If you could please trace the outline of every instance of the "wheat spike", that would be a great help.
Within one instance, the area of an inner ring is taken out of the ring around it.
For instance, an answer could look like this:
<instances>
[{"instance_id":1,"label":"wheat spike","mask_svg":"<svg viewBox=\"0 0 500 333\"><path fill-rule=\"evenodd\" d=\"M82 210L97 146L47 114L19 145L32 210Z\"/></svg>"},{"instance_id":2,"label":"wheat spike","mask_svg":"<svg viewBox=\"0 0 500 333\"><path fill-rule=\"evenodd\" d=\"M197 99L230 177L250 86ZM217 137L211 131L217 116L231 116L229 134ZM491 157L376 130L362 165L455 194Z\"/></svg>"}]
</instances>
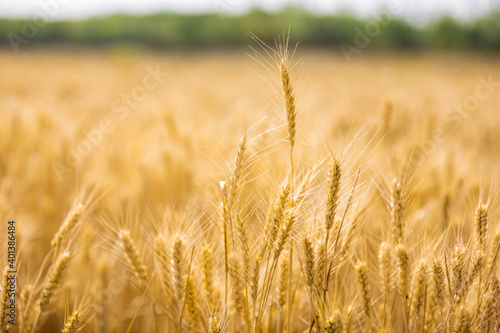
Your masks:
<instances>
[{"instance_id":1,"label":"wheat spike","mask_svg":"<svg viewBox=\"0 0 500 333\"><path fill-rule=\"evenodd\" d=\"M280 74L281 78L284 97L288 128L288 137L290 144L292 150L295 144L296 128L296 111L295 98L290 78L289 68L288 63L285 58L282 58L280 64Z\"/></svg>"},{"instance_id":2,"label":"wheat spike","mask_svg":"<svg viewBox=\"0 0 500 333\"><path fill-rule=\"evenodd\" d=\"M57 287L61 284L64 273L65 273L70 256L70 252L65 252L59 256L56 261L53 265L46 281L42 290L39 305L40 312L43 312L49 303Z\"/></svg>"},{"instance_id":3,"label":"wheat spike","mask_svg":"<svg viewBox=\"0 0 500 333\"><path fill-rule=\"evenodd\" d=\"M27 305L28 305L28 301L31 296L33 292L33 287L32 283L27 285L23 286L22 290L21 288L19 307L20 321L22 326L25 326L23 325L27 318L24 317L25 312L29 317L30 309L26 309Z\"/></svg>"},{"instance_id":4,"label":"wheat spike","mask_svg":"<svg viewBox=\"0 0 500 333\"><path fill-rule=\"evenodd\" d=\"M476 235L477 249L484 252L486 249L486 243L488 224L488 214L486 205L479 203L474 216L474 220Z\"/></svg>"},{"instance_id":5,"label":"wheat spike","mask_svg":"<svg viewBox=\"0 0 500 333\"><path fill-rule=\"evenodd\" d=\"M174 292L175 297L178 302L182 302L183 298L184 290L184 277L185 273L184 252L184 242L180 236L177 236L174 240L172 246L172 253L171 257L172 267L172 277Z\"/></svg>"},{"instance_id":6,"label":"wheat spike","mask_svg":"<svg viewBox=\"0 0 500 333\"><path fill-rule=\"evenodd\" d=\"M316 270L315 274L316 289L317 287L318 292L324 289L324 282L326 270L326 264L325 260L326 252L325 244L321 242L316 246L315 254L316 252L315 259L316 257L315 270Z\"/></svg>"},{"instance_id":7,"label":"wheat spike","mask_svg":"<svg viewBox=\"0 0 500 333\"><path fill-rule=\"evenodd\" d=\"M441 260L437 257L435 257L432 263L430 275L430 284L427 310L425 318L426 319L425 326L425 331L430 331L435 320L438 314L442 313L444 305L445 295L445 274L443 264Z\"/></svg>"},{"instance_id":8,"label":"wheat spike","mask_svg":"<svg viewBox=\"0 0 500 333\"><path fill-rule=\"evenodd\" d=\"M371 315L371 305L370 290L368 282L368 275L367 266L365 262L359 261L355 267L356 276L358 283L361 296L363 304L363 310L367 318L370 319Z\"/></svg>"},{"instance_id":9,"label":"wheat spike","mask_svg":"<svg viewBox=\"0 0 500 333\"><path fill-rule=\"evenodd\" d=\"M496 233L492 243L492 245L489 252L487 262L487 273L490 275L495 276L495 273L496 263L498 259L500 248L500 231L499 229Z\"/></svg>"},{"instance_id":10,"label":"wheat spike","mask_svg":"<svg viewBox=\"0 0 500 333\"><path fill-rule=\"evenodd\" d=\"M280 272L278 282L277 292L278 306L281 310L285 307L288 287L289 267L288 263L289 261L289 256L285 255L281 261L280 268Z\"/></svg>"},{"instance_id":11,"label":"wheat spike","mask_svg":"<svg viewBox=\"0 0 500 333\"><path fill-rule=\"evenodd\" d=\"M172 292L171 289L171 284L170 280L169 275L170 270L168 265L169 261L168 259L166 246L164 237L162 235L158 235L154 240L154 253L158 271L159 275L161 278L161 284L164 296L166 297L170 296Z\"/></svg>"},{"instance_id":12,"label":"wheat spike","mask_svg":"<svg viewBox=\"0 0 500 333\"><path fill-rule=\"evenodd\" d=\"M247 148L246 143L246 133L240 140L234 168L230 183L229 200L230 207L234 207L235 198L236 198L239 191L241 174L244 164L244 154Z\"/></svg>"},{"instance_id":13,"label":"wheat spike","mask_svg":"<svg viewBox=\"0 0 500 333\"><path fill-rule=\"evenodd\" d=\"M231 282L233 287L232 290L232 294L235 310L238 315L243 315L245 310L244 287L243 282L239 275L241 267L233 254L229 255L229 263Z\"/></svg>"},{"instance_id":14,"label":"wheat spike","mask_svg":"<svg viewBox=\"0 0 500 333\"><path fill-rule=\"evenodd\" d=\"M148 284L148 276L146 272L146 267L141 259L135 243L131 237L130 232L124 230L120 230L119 234L119 238L121 242L129 263L133 270L136 276L139 278L141 286L144 287Z\"/></svg>"},{"instance_id":15,"label":"wheat spike","mask_svg":"<svg viewBox=\"0 0 500 333\"><path fill-rule=\"evenodd\" d=\"M463 246L459 246L455 248L455 252L454 256L452 260L452 273L454 288L454 297L456 302L459 302L465 286L466 273L465 270L465 257L466 251Z\"/></svg>"},{"instance_id":16,"label":"wheat spike","mask_svg":"<svg viewBox=\"0 0 500 333\"><path fill-rule=\"evenodd\" d=\"M403 244L399 244L396 248L397 270L397 281L398 291L400 295L406 299L408 296L407 291L408 287L409 265L409 260L408 253L406 248Z\"/></svg>"},{"instance_id":17,"label":"wheat spike","mask_svg":"<svg viewBox=\"0 0 500 333\"><path fill-rule=\"evenodd\" d=\"M422 309L424 305L424 298L426 293L427 283L427 262L424 258L420 263L418 268L416 272L413 291L413 299L411 311L411 316L418 318Z\"/></svg>"},{"instance_id":18,"label":"wheat spike","mask_svg":"<svg viewBox=\"0 0 500 333\"><path fill-rule=\"evenodd\" d=\"M328 191L326 208L325 223L325 227L327 232L331 229L334 224L338 202L340 186L341 170L341 166L340 161L336 158L332 158L329 169L328 174Z\"/></svg>"},{"instance_id":19,"label":"wheat spike","mask_svg":"<svg viewBox=\"0 0 500 333\"><path fill-rule=\"evenodd\" d=\"M81 321L81 315L79 311L75 310L71 316L66 321L62 330L62 333L75 333L79 330Z\"/></svg>"},{"instance_id":20,"label":"wheat spike","mask_svg":"<svg viewBox=\"0 0 500 333\"><path fill-rule=\"evenodd\" d=\"M243 275L245 283L248 283L249 274L250 266L250 252L248 243L248 239L246 231L246 222L237 214L237 228L240 242L242 257L243 255Z\"/></svg>"},{"instance_id":21,"label":"wheat spike","mask_svg":"<svg viewBox=\"0 0 500 333\"><path fill-rule=\"evenodd\" d=\"M391 210L391 222L393 230L393 237L396 244L402 243L404 239L403 228L404 230L404 213L405 205L404 196L401 184L398 179L393 179L391 186L391 200L390 204Z\"/></svg>"},{"instance_id":22,"label":"wheat spike","mask_svg":"<svg viewBox=\"0 0 500 333\"><path fill-rule=\"evenodd\" d=\"M389 243L383 242L380 247L379 254L379 269L380 271L382 292L386 295L389 295L391 291L392 285L391 277L392 273L392 249Z\"/></svg>"},{"instance_id":23,"label":"wheat spike","mask_svg":"<svg viewBox=\"0 0 500 333\"><path fill-rule=\"evenodd\" d=\"M189 278L186 278L186 297L185 302L187 317L187 328L189 332L196 332L199 324L199 313L196 288L195 287L195 283L193 278L193 274L190 274Z\"/></svg>"},{"instance_id":24,"label":"wheat spike","mask_svg":"<svg viewBox=\"0 0 500 333\"><path fill-rule=\"evenodd\" d=\"M302 245L303 245L304 261L304 272L306 280L306 284L311 290L314 285L315 277L315 261L316 263L315 257L314 250L311 239L308 236L304 237Z\"/></svg>"},{"instance_id":25,"label":"wheat spike","mask_svg":"<svg viewBox=\"0 0 500 333\"><path fill-rule=\"evenodd\" d=\"M202 283L204 288L205 298L210 309L214 310L213 309L215 305L214 292L214 267L213 256L212 251L209 244L205 243L201 251L201 263Z\"/></svg>"},{"instance_id":26,"label":"wheat spike","mask_svg":"<svg viewBox=\"0 0 500 333\"><path fill-rule=\"evenodd\" d=\"M466 297L470 287L480 272L484 262L484 254L480 251L474 253L472 266L467 276L461 286L458 290L456 297L456 303L460 303L464 297Z\"/></svg>"},{"instance_id":27,"label":"wheat spike","mask_svg":"<svg viewBox=\"0 0 500 333\"><path fill-rule=\"evenodd\" d=\"M85 206L81 204L77 204L74 208L71 209L60 228L56 233L54 237L51 242L51 247L54 248L58 246L64 239L67 235L76 225L79 221L82 214L85 208Z\"/></svg>"},{"instance_id":28,"label":"wheat spike","mask_svg":"<svg viewBox=\"0 0 500 333\"><path fill-rule=\"evenodd\" d=\"M213 315L211 315L208 320L208 332L211 333L221 333L222 331L220 327L216 317Z\"/></svg>"},{"instance_id":29,"label":"wheat spike","mask_svg":"<svg viewBox=\"0 0 500 333\"><path fill-rule=\"evenodd\" d=\"M470 321L471 319L469 314L465 307L466 306L461 306L456 316L455 323L455 324L452 331L454 333L468 333L472 332L470 326Z\"/></svg>"},{"instance_id":30,"label":"wheat spike","mask_svg":"<svg viewBox=\"0 0 500 333\"><path fill-rule=\"evenodd\" d=\"M293 211L289 213L288 213L284 219L283 218L282 223L279 229L279 233L276 241L274 249L275 249L274 253L274 257L277 259L281 253L287 241L290 237L295 220L295 216L293 212Z\"/></svg>"},{"instance_id":31,"label":"wheat spike","mask_svg":"<svg viewBox=\"0 0 500 333\"><path fill-rule=\"evenodd\" d=\"M268 248L271 249L273 248L273 244L277 238L279 230L283 220L285 209L291 189L290 183L287 183L282 189L278 199L276 201L273 208L271 222L268 232L267 238L268 242Z\"/></svg>"},{"instance_id":32,"label":"wheat spike","mask_svg":"<svg viewBox=\"0 0 500 333\"><path fill-rule=\"evenodd\" d=\"M341 314L340 310L335 310L330 318L326 320L325 331L327 333L339 333L343 332L343 326L342 321Z\"/></svg>"},{"instance_id":33,"label":"wheat spike","mask_svg":"<svg viewBox=\"0 0 500 333\"><path fill-rule=\"evenodd\" d=\"M259 250L255 258L250 281L251 295L254 305L256 304L259 286L260 272L260 270L262 262L264 255L264 251L265 247L262 246Z\"/></svg>"}]
</instances>

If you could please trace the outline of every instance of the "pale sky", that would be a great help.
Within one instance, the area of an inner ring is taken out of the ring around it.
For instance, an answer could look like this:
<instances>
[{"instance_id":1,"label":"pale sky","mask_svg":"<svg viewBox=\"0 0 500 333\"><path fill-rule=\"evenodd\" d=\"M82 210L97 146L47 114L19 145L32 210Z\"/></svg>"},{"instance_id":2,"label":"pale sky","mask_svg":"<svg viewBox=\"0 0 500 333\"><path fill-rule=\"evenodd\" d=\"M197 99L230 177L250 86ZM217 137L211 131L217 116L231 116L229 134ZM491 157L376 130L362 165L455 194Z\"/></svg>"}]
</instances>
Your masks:
<instances>
[{"instance_id":1,"label":"pale sky","mask_svg":"<svg viewBox=\"0 0 500 333\"><path fill-rule=\"evenodd\" d=\"M214 11L222 7L226 12L235 13L241 13L256 5L269 10L276 10L288 4L298 4L316 12L325 13L333 13L341 11L347 11L363 16L376 15L378 11L387 7L389 2L400 2L402 10L402 16L418 21L424 20L445 14L449 14L461 18L468 18L487 13L495 9L500 9L500 0L371 0L244 0L128 0L18 0L14 1L0 0L0 17L11 17L32 18L43 10L49 13L48 18L52 20L65 19L75 19L107 15L114 13L123 13L142 14L160 11L174 11L192 13ZM57 3L57 7L49 6Z\"/></svg>"}]
</instances>

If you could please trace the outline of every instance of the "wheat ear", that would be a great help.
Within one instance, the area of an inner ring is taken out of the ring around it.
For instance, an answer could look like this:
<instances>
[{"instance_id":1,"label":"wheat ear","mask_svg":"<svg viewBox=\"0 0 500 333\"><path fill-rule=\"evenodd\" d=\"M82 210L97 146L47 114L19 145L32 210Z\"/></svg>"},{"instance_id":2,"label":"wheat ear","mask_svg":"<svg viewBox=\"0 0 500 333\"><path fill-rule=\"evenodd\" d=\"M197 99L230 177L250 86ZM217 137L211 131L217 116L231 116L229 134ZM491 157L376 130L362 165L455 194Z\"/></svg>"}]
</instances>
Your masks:
<instances>
[{"instance_id":1,"label":"wheat ear","mask_svg":"<svg viewBox=\"0 0 500 333\"><path fill-rule=\"evenodd\" d=\"M184 277L185 273L184 254L184 242L180 236L177 236L174 240L172 246L172 253L171 257L172 265L171 267L172 271L172 277L174 293L175 298L178 302L182 302L184 293Z\"/></svg>"},{"instance_id":2,"label":"wheat ear","mask_svg":"<svg viewBox=\"0 0 500 333\"><path fill-rule=\"evenodd\" d=\"M412 304L410 315L413 317L419 318L422 309L425 309L425 299L427 284L427 262L424 258L423 260L421 260L415 276L414 283L413 291Z\"/></svg>"},{"instance_id":3,"label":"wheat ear","mask_svg":"<svg viewBox=\"0 0 500 333\"><path fill-rule=\"evenodd\" d=\"M328 176L328 191L326 207L325 222L325 235L324 252L322 256L317 259L319 260L323 260L323 268L328 267L328 254L330 230L331 230L335 223L336 227L333 231L334 236L336 236L340 225L340 221L336 222L336 214L338 202L340 186L341 170L341 166L340 161L336 158L331 158ZM328 287L327 283L328 277L328 270L323 269L324 276L321 277L323 284L322 286L324 294L324 298L326 299L326 294Z\"/></svg>"},{"instance_id":4,"label":"wheat ear","mask_svg":"<svg viewBox=\"0 0 500 333\"><path fill-rule=\"evenodd\" d=\"M486 249L486 243L488 224L488 217L487 206L481 203L477 206L474 217L474 221L476 234L477 249L484 252Z\"/></svg>"},{"instance_id":5,"label":"wheat ear","mask_svg":"<svg viewBox=\"0 0 500 333\"><path fill-rule=\"evenodd\" d=\"M247 148L246 137L245 133L241 139L240 139L234 168L230 183L229 200L229 207L233 207L236 197L239 191L241 174L244 166L244 154Z\"/></svg>"},{"instance_id":6,"label":"wheat ear","mask_svg":"<svg viewBox=\"0 0 500 333\"><path fill-rule=\"evenodd\" d=\"M368 282L368 275L367 266L365 262L359 261L355 267L356 276L358 283L361 296L363 304L363 310L368 320L370 321L371 315L371 305L370 290Z\"/></svg>"},{"instance_id":7,"label":"wheat ear","mask_svg":"<svg viewBox=\"0 0 500 333\"><path fill-rule=\"evenodd\" d=\"M213 256L212 251L209 244L205 243L202 248L200 257L201 259L201 266L202 282L206 301L210 310L214 310L215 303L214 294L214 267Z\"/></svg>"},{"instance_id":8,"label":"wheat ear","mask_svg":"<svg viewBox=\"0 0 500 333\"><path fill-rule=\"evenodd\" d=\"M222 331L215 315L211 315L208 320L208 333L221 333Z\"/></svg>"},{"instance_id":9,"label":"wheat ear","mask_svg":"<svg viewBox=\"0 0 500 333\"><path fill-rule=\"evenodd\" d=\"M383 318L384 327L386 327L387 310L390 299L392 284L392 248L389 242L383 242L380 247L378 259L379 259L379 271L381 279L381 287L384 301L383 306Z\"/></svg>"},{"instance_id":10,"label":"wheat ear","mask_svg":"<svg viewBox=\"0 0 500 333\"><path fill-rule=\"evenodd\" d=\"M284 97L288 128L288 138L290 143L291 151L295 145L296 127L296 112L295 97L293 92L293 88L291 82L288 63L286 59L282 57L280 64L280 74L282 85Z\"/></svg>"},{"instance_id":11,"label":"wheat ear","mask_svg":"<svg viewBox=\"0 0 500 333\"><path fill-rule=\"evenodd\" d=\"M437 314L442 313L444 304L445 296L445 273L442 261L437 257L435 257L432 262L430 274L430 283L429 294L425 319L425 331L428 332L430 331L434 322L437 317Z\"/></svg>"},{"instance_id":12,"label":"wheat ear","mask_svg":"<svg viewBox=\"0 0 500 333\"><path fill-rule=\"evenodd\" d=\"M49 303L57 287L61 284L64 273L65 273L70 256L70 252L66 252L61 254L53 265L49 274L46 282L42 290L41 297L39 302L39 306L40 312L43 312Z\"/></svg>"},{"instance_id":13,"label":"wheat ear","mask_svg":"<svg viewBox=\"0 0 500 333\"><path fill-rule=\"evenodd\" d=\"M71 316L67 319L62 330L62 333L75 333L79 330L81 322L81 315L79 311L75 310Z\"/></svg>"},{"instance_id":14,"label":"wheat ear","mask_svg":"<svg viewBox=\"0 0 500 333\"><path fill-rule=\"evenodd\" d=\"M75 227L79 220L85 208L85 206L81 204L77 204L74 208L71 209L60 228L56 233L54 237L51 242L51 247L54 248L58 246L64 239L71 230Z\"/></svg>"},{"instance_id":15,"label":"wheat ear","mask_svg":"<svg viewBox=\"0 0 500 333\"><path fill-rule=\"evenodd\" d=\"M148 280L148 276L146 271L146 267L141 259L135 243L132 238L129 231L121 230L119 232L119 239L122 245L128 261L134 272L137 277L139 278L141 287L146 287Z\"/></svg>"},{"instance_id":16,"label":"wheat ear","mask_svg":"<svg viewBox=\"0 0 500 333\"><path fill-rule=\"evenodd\" d=\"M391 186L391 200L390 204L391 212L391 221L393 232L393 237L396 244L402 243L404 239L403 229L404 225L403 221L404 215L405 204L402 186L398 179L393 179Z\"/></svg>"},{"instance_id":17,"label":"wheat ear","mask_svg":"<svg viewBox=\"0 0 500 333\"><path fill-rule=\"evenodd\" d=\"M192 272L186 278L186 285L185 306L186 310L187 324L188 332L196 332L198 327L199 319L199 311L197 303L197 294L195 286L195 283Z\"/></svg>"},{"instance_id":18,"label":"wheat ear","mask_svg":"<svg viewBox=\"0 0 500 333\"><path fill-rule=\"evenodd\" d=\"M169 276L170 269L168 265L169 261L168 259L166 246L164 237L162 235L158 235L154 240L154 253L155 259L157 266L158 272L161 279L161 284L164 296L167 297L171 295L171 282Z\"/></svg>"}]
</instances>

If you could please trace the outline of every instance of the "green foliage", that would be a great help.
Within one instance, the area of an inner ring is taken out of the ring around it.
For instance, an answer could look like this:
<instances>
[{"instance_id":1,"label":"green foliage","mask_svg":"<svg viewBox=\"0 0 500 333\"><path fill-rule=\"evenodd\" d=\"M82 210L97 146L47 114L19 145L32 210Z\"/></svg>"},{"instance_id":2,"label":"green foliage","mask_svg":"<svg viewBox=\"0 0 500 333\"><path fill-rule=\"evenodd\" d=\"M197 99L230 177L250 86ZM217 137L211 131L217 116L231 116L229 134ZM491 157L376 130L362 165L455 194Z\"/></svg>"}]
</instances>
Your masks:
<instances>
[{"instance_id":1,"label":"green foliage","mask_svg":"<svg viewBox=\"0 0 500 333\"><path fill-rule=\"evenodd\" d=\"M248 32L253 33L267 43L274 44L275 35L288 31L290 27L294 40L300 40L302 45L319 47L338 48L342 42L358 47L355 43L357 31L365 32L368 26L378 25L380 29L371 35L365 48L386 49L467 49L490 51L500 51L500 12L491 13L472 22L462 22L450 17L443 17L422 27L418 27L396 17L391 17L385 22L381 22L379 17L360 19L347 14L331 15L319 15L308 12L296 7L288 7L277 13L269 13L256 8L243 15L227 15L221 16L215 13L191 15L185 15L166 12L142 16L136 16L119 14L101 18L92 18L80 21L60 21L40 22L28 20L0 19L0 45L8 46L10 42L8 36L13 33L28 40L30 45L51 44L74 44L90 46L127 45L131 46L181 50L190 49L243 47L252 43ZM32 36L27 37L23 29L27 25L35 27L36 33Z\"/></svg>"}]
</instances>

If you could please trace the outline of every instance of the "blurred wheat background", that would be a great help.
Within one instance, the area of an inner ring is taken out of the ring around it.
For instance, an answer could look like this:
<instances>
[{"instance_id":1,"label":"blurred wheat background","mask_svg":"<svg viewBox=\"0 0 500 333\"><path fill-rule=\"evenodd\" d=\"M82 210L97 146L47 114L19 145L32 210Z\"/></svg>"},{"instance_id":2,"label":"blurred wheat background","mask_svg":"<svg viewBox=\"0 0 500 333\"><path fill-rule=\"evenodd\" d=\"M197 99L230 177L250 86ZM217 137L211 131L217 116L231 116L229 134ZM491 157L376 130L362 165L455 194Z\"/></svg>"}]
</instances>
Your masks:
<instances>
[{"instance_id":1,"label":"blurred wheat background","mask_svg":"<svg viewBox=\"0 0 500 333\"><path fill-rule=\"evenodd\" d=\"M500 61L496 53L425 50L421 52L364 51L351 62L338 52L323 48L297 47L292 28L288 49L286 34L269 47L251 38L248 49L163 52L126 47L61 49L37 48L21 53L0 50L0 217L2 250L7 248L7 220L16 220L17 250L16 325L8 325L5 273L2 282L2 332L439 332L497 332L500 328L500 280L496 263L500 245L498 218L498 184L500 128Z\"/></svg>"}]
</instances>

